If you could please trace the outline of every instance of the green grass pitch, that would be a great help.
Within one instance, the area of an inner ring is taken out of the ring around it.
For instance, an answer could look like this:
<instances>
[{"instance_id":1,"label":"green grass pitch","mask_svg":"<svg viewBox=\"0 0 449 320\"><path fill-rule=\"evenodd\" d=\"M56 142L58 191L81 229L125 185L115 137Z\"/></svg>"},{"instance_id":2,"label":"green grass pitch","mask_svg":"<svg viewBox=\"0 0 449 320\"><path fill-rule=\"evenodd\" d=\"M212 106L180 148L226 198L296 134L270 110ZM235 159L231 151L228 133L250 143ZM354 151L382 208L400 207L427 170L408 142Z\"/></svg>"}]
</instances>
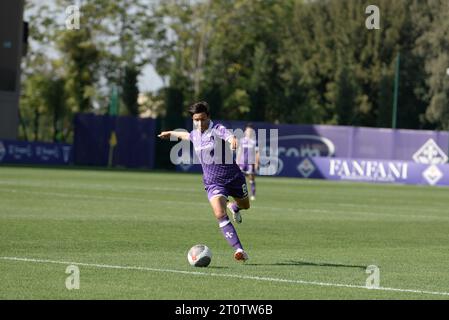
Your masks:
<instances>
[{"instance_id":1,"label":"green grass pitch","mask_svg":"<svg viewBox=\"0 0 449 320\"><path fill-rule=\"evenodd\" d=\"M257 177L257 199L243 215L243 224L236 227L240 238L251 259L244 265L233 261L233 251L223 238L207 201L200 175L153 172L103 171L66 169L22 168L2 166L0 170L0 299L291 299L449 299L449 189L441 188L343 183L264 177ZM208 245L213 253L212 264L207 268L193 268L188 264L186 256L189 247L200 242ZM80 271L80 290L68 290L65 284L69 262L78 266ZM380 291L364 288L368 276L366 267L374 264L380 269Z\"/></svg>"}]
</instances>

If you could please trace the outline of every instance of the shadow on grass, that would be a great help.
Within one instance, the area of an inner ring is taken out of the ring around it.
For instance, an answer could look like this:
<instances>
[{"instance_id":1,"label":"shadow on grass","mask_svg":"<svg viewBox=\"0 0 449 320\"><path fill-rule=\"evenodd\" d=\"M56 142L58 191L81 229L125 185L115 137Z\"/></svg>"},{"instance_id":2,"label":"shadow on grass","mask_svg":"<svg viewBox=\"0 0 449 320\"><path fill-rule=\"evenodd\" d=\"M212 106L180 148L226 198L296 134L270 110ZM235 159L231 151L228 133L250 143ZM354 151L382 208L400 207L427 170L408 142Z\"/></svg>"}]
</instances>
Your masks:
<instances>
[{"instance_id":1,"label":"shadow on grass","mask_svg":"<svg viewBox=\"0 0 449 320\"><path fill-rule=\"evenodd\" d=\"M269 264L246 263L245 265L252 266L305 266L326 267L330 267L351 268L359 268L365 270L368 266L360 265L343 264L337 263L315 262L301 261L297 261L291 260L284 262L280 262Z\"/></svg>"},{"instance_id":2,"label":"shadow on grass","mask_svg":"<svg viewBox=\"0 0 449 320\"><path fill-rule=\"evenodd\" d=\"M208 269L229 269L229 267L221 266L208 266Z\"/></svg>"}]
</instances>

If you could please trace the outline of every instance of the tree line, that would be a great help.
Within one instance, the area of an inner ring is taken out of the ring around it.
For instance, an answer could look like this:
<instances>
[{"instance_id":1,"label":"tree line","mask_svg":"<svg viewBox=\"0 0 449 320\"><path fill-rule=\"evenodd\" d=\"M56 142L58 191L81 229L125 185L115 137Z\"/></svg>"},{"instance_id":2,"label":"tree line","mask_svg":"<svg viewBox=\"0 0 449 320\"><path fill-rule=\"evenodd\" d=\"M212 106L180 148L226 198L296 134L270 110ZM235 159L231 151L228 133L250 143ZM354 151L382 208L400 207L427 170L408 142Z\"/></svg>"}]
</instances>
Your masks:
<instances>
[{"instance_id":1,"label":"tree line","mask_svg":"<svg viewBox=\"0 0 449 320\"><path fill-rule=\"evenodd\" d=\"M380 8L380 30L368 30L365 25L368 15L364 12L373 1L359 0L175 0L155 1L133 0L80 0L80 30L67 30L58 18L71 1L56 0L53 6L30 1L26 3L29 14L31 48L24 62L21 107L21 133L31 139L69 141L72 135L71 120L75 112L107 113L112 84L119 88L121 113L136 116L144 111L164 118L167 126L178 124L183 116L187 116L185 107L197 99L210 102L213 118L290 123L391 127L396 60L400 53L399 89L397 122L398 128L448 130L449 126L449 63L449 0L377 0L375 4ZM146 64L152 64L165 83L161 91L146 93L146 100L138 105L137 79Z\"/></svg>"}]
</instances>

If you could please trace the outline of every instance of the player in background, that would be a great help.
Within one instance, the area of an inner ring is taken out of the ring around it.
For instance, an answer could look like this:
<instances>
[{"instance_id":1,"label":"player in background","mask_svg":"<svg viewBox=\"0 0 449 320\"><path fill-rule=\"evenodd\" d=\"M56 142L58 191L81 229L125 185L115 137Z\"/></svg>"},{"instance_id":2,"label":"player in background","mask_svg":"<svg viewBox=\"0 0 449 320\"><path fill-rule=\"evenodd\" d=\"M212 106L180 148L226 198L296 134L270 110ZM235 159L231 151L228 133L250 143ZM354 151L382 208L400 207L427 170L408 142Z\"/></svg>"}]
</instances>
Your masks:
<instances>
[{"instance_id":1,"label":"player in background","mask_svg":"<svg viewBox=\"0 0 449 320\"><path fill-rule=\"evenodd\" d=\"M242 172L245 174L249 181L251 188L251 195L250 200L255 200L256 192L256 188L255 175L258 170L259 166L259 153L256 140L256 135L254 130L251 124L247 124L245 128L245 136L239 140L239 148L237 154L237 162Z\"/></svg>"},{"instance_id":2,"label":"player in background","mask_svg":"<svg viewBox=\"0 0 449 320\"><path fill-rule=\"evenodd\" d=\"M194 128L191 132L167 131L162 132L157 136L163 139L168 139L172 136L183 140L190 140L193 144L197 156L200 161L203 172L203 180L205 189L214 214L218 221L221 230L227 242L235 249L234 258L238 261L246 261L249 257L244 250L236 231L227 214L227 206L231 212L236 223L241 223L242 221L240 210L249 209L250 205L245 178L232 156L228 159L224 159L226 155L226 150L218 153L217 145L223 149L228 148L228 155L237 149L238 141L234 135L222 125L213 123L210 118L209 105L205 102L199 102L189 106L189 112L192 117ZM227 204L229 195L236 201ZM221 159L217 159L219 154Z\"/></svg>"}]
</instances>

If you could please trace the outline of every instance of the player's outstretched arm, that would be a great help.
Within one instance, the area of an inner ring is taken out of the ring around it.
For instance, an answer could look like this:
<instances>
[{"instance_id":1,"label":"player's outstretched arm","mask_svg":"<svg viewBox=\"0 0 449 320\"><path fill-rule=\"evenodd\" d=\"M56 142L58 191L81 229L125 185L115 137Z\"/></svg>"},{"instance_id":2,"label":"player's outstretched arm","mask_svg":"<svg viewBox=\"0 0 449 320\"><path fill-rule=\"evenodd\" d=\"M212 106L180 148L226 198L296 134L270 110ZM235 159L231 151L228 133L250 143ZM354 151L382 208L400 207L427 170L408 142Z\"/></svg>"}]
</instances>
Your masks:
<instances>
[{"instance_id":1,"label":"player's outstretched arm","mask_svg":"<svg viewBox=\"0 0 449 320\"><path fill-rule=\"evenodd\" d=\"M174 137L178 139L184 140L188 140L190 139L189 134L188 132L174 131L163 131L157 136L160 138L166 140L170 139L170 137Z\"/></svg>"}]
</instances>

